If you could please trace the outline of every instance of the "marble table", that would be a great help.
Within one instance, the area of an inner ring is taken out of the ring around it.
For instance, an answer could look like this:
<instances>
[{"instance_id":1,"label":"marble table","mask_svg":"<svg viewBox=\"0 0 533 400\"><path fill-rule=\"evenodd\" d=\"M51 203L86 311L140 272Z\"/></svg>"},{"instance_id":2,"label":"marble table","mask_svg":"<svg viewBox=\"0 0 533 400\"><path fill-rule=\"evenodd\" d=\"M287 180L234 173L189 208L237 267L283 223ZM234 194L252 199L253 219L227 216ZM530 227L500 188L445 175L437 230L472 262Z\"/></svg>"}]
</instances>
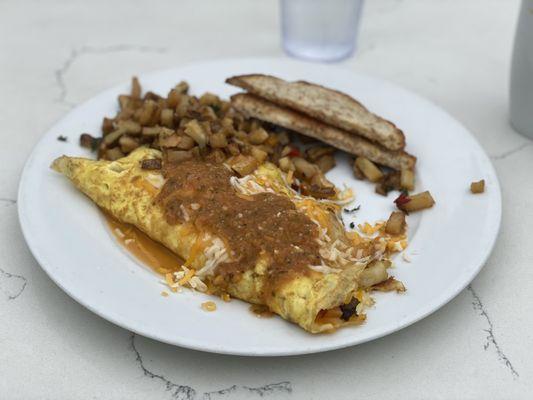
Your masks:
<instances>
[{"instance_id":1,"label":"marble table","mask_svg":"<svg viewBox=\"0 0 533 400\"><path fill-rule=\"evenodd\" d=\"M507 99L510 57L518 6L517 0L472 0L466 1L378 0L366 2L357 56L343 63L346 68L391 80L436 102L470 129L491 156L502 184L504 208L501 233L490 259L473 283L440 311L400 332L363 345L322 354L279 358L253 358L213 355L170 346L132 334L96 316L69 298L42 272L24 242L17 219L17 187L24 162L42 133L74 106L131 75L205 59L252 56L284 56L279 44L278 2L245 0L159 1L50 0L45 2L0 0L0 139L0 264L0 399L213 399L293 398L298 399L490 399L527 399L533 394L533 267L533 247L530 234L533 225L532 142L513 131L508 124Z\"/></svg>"}]
</instances>

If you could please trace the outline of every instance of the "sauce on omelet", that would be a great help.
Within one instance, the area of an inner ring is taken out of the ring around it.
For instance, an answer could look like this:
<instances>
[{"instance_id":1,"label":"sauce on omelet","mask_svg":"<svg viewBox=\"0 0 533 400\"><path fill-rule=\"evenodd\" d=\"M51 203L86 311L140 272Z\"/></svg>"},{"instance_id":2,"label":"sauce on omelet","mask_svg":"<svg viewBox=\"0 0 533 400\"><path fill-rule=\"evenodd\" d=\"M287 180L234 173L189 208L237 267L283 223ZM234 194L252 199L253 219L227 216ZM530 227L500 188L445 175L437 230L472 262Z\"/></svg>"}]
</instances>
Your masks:
<instances>
[{"instance_id":1,"label":"sauce on omelet","mask_svg":"<svg viewBox=\"0 0 533 400\"><path fill-rule=\"evenodd\" d=\"M127 250L139 260L159 274L165 274L179 271L184 262L184 260L161 244L153 240L135 226L121 222L104 212L106 220L113 234L117 239Z\"/></svg>"},{"instance_id":2,"label":"sauce on omelet","mask_svg":"<svg viewBox=\"0 0 533 400\"><path fill-rule=\"evenodd\" d=\"M174 224L188 222L222 239L229 249L230 261L219 264L215 272L215 281L217 285L224 286L224 282L235 281L243 273L254 268L259 257L269 260L265 272L269 277L269 286L263 294L268 297L283 280L292 278L296 274L308 274L310 270L307 266L321 264L318 241L318 226L303 213L298 210L288 197L269 192L245 196L236 192L230 181L232 172L222 164L216 164L198 160L191 160L177 164L165 165L164 173L166 181L156 200L163 208L167 223Z\"/></svg>"}]
</instances>

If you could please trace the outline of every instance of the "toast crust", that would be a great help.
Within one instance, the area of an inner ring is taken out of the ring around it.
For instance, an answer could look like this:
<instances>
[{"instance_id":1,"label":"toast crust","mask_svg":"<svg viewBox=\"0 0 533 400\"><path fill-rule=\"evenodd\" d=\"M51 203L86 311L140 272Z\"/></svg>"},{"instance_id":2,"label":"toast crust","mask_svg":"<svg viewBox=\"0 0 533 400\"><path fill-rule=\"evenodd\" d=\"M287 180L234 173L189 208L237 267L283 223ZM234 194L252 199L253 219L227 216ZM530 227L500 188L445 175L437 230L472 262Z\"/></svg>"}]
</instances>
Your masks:
<instances>
[{"instance_id":1,"label":"toast crust","mask_svg":"<svg viewBox=\"0 0 533 400\"><path fill-rule=\"evenodd\" d=\"M250 93L280 105L293 109L327 124L364 137L369 140L377 143L390 150L402 150L405 146L405 137L402 131L391 122L372 113L362 104L345 93L304 81L288 82L272 76L259 74L251 74L231 77L227 79L226 83L242 88Z\"/></svg>"},{"instance_id":2,"label":"toast crust","mask_svg":"<svg viewBox=\"0 0 533 400\"><path fill-rule=\"evenodd\" d=\"M251 94L243 93L231 96L232 107L246 116L272 123L324 142L332 146L357 156L363 156L377 163L397 170L406 169L413 169L417 158L404 151L392 151L384 148L363 138L337 128L327 125L322 122L296 111L281 107L271 102Z\"/></svg>"}]
</instances>

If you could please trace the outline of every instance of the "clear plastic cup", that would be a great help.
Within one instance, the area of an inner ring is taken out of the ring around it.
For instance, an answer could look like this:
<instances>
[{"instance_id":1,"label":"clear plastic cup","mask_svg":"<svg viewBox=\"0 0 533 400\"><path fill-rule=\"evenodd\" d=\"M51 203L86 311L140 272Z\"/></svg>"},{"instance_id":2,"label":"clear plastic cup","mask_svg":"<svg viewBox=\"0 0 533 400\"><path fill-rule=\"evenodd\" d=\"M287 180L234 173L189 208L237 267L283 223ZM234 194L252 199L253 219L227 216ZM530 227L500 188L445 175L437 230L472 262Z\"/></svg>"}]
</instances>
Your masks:
<instances>
[{"instance_id":1,"label":"clear plastic cup","mask_svg":"<svg viewBox=\"0 0 533 400\"><path fill-rule=\"evenodd\" d=\"M317 61L339 61L352 55L355 50L360 17L364 0L281 0L282 40L284 49L289 55L300 58Z\"/></svg>"}]
</instances>

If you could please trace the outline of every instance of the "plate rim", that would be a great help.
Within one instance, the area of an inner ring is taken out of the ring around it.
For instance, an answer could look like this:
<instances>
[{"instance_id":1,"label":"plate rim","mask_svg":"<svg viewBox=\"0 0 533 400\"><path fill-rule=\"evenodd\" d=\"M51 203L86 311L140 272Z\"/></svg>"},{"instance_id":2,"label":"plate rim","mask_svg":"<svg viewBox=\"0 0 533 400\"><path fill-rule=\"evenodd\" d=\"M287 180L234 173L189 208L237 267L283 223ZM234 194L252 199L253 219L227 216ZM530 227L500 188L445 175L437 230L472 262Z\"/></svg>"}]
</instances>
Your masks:
<instances>
[{"instance_id":1,"label":"plate rim","mask_svg":"<svg viewBox=\"0 0 533 400\"><path fill-rule=\"evenodd\" d=\"M501 186L494 166L489 156L474 135L458 120L441 107L429 99L386 79L351 70L342 65L334 66L276 57L236 57L210 60L200 60L171 67L138 74L139 79L149 79L158 75L181 69L207 64L244 62L249 63L258 62L280 64L292 64L304 66L320 67L325 70L342 70L347 73L368 79L383 82L397 90L402 91L440 111L445 117L453 121L464 130L465 136L469 138L480 154L485 160L487 169L484 174L490 178L492 185L494 208L497 214L492 215L490 235L487 235L489 246L478 250L480 256L478 264L466 277L461 284L457 285L438 301L438 304L423 308L415 317L402 318L397 324L366 337L347 342L323 345L318 348L303 349L295 351L250 351L228 350L216 345L202 345L194 341L189 341L183 337L173 341L153 333L144 332L140 329L134 329L113 316L95 308L86 302L67 287L63 286L51 272L52 268L48 264L30 235L25 221L26 215L23 198L30 170L34 159L42 144L58 124L70 114L78 110L97 97L105 97L107 93L116 91L127 83L123 81L101 91L80 103L63 114L48 127L34 146L25 162L20 177L17 193L17 211L19 223L25 241L35 260L53 282L70 297L82 306L104 319L128 331L165 343L198 351L229 355L265 357L292 356L319 353L354 346L375 340L401 330L425 318L445 306L468 286L475 278L485 265L493 250L500 233L502 214L502 199Z\"/></svg>"}]
</instances>

